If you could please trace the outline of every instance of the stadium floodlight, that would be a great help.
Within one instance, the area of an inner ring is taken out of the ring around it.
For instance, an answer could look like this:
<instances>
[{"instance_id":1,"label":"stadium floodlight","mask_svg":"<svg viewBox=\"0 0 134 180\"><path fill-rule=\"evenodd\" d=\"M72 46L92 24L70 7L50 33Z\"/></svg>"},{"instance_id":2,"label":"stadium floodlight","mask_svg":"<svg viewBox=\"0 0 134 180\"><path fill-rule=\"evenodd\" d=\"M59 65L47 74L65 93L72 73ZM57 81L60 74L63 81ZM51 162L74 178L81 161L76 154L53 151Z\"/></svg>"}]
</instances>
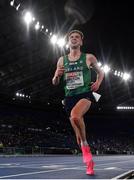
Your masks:
<instances>
[{"instance_id":1,"label":"stadium floodlight","mask_svg":"<svg viewBox=\"0 0 134 180\"><path fill-rule=\"evenodd\" d=\"M106 72L106 74L110 71L110 67L108 65L104 65L102 68L105 74Z\"/></svg>"},{"instance_id":2,"label":"stadium floodlight","mask_svg":"<svg viewBox=\"0 0 134 180\"><path fill-rule=\"evenodd\" d=\"M115 77L116 75L117 77L118 72L116 69L114 72Z\"/></svg>"},{"instance_id":3,"label":"stadium floodlight","mask_svg":"<svg viewBox=\"0 0 134 180\"><path fill-rule=\"evenodd\" d=\"M123 73L122 71L120 76L123 78Z\"/></svg>"},{"instance_id":4,"label":"stadium floodlight","mask_svg":"<svg viewBox=\"0 0 134 180\"><path fill-rule=\"evenodd\" d=\"M116 76L124 78L123 77L124 73L116 70L115 69L114 74Z\"/></svg>"},{"instance_id":5,"label":"stadium floodlight","mask_svg":"<svg viewBox=\"0 0 134 180\"><path fill-rule=\"evenodd\" d=\"M32 13L28 11L27 11L24 16L24 20L27 25L28 25L32 22L33 16L32 18Z\"/></svg>"},{"instance_id":6,"label":"stadium floodlight","mask_svg":"<svg viewBox=\"0 0 134 180\"><path fill-rule=\"evenodd\" d=\"M44 25L43 26L42 24L41 29L44 29Z\"/></svg>"},{"instance_id":7,"label":"stadium floodlight","mask_svg":"<svg viewBox=\"0 0 134 180\"><path fill-rule=\"evenodd\" d=\"M123 81L124 79L126 81L130 79L130 74L129 74L125 72L123 75L122 79L123 77Z\"/></svg>"},{"instance_id":8,"label":"stadium floodlight","mask_svg":"<svg viewBox=\"0 0 134 180\"><path fill-rule=\"evenodd\" d=\"M45 32L48 33L48 29L46 29Z\"/></svg>"},{"instance_id":9,"label":"stadium floodlight","mask_svg":"<svg viewBox=\"0 0 134 180\"><path fill-rule=\"evenodd\" d=\"M56 44L57 40L58 40L56 35L55 34L50 38L50 41L52 44Z\"/></svg>"},{"instance_id":10,"label":"stadium floodlight","mask_svg":"<svg viewBox=\"0 0 134 180\"><path fill-rule=\"evenodd\" d=\"M63 38L59 38L57 42L58 46L62 48L63 46L64 48L65 43L65 39Z\"/></svg>"},{"instance_id":11,"label":"stadium floodlight","mask_svg":"<svg viewBox=\"0 0 134 180\"><path fill-rule=\"evenodd\" d=\"M121 73L122 72L118 71L117 76L121 77L119 76L121 76Z\"/></svg>"},{"instance_id":12,"label":"stadium floodlight","mask_svg":"<svg viewBox=\"0 0 134 180\"><path fill-rule=\"evenodd\" d=\"M33 23L35 21L35 17L33 17L32 19Z\"/></svg>"},{"instance_id":13,"label":"stadium floodlight","mask_svg":"<svg viewBox=\"0 0 134 180\"><path fill-rule=\"evenodd\" d=\"M134 107L132 106L117 106L116 109L119 110L134 110Z\"/></svg>"},{"instance_id":14,"label":"stadium floodlight","mask_svg":"<svg viewBox=\"0 0 134 180\"><path fill-rule=\"evenodd\" d=\"M19 10L20 6L20 4L18 4L16 8L17 12Z\"/></svg>"},{"instance_id":15,"label":"stadium floodlight","mask_svg":"<svg viewBox=\"0 0 134 180\"><path fill-rule=\"evenodd\" d=\"M102 65L102 63L100 62L98 62L98 66L101 67Z\"/></svg>"},{"instance_id":16,"label":"stadium floodlight","mask_svg":"<svg viewBox=\"0 0 134 180\"><path fill-rule=\"evenodd\" d=\"M12 0L10 3L11 6L14 6L14 0Z\"/></svg>"},{"instance_id":17,"label":"stadium floodlight","mask_svg":"<svg viewBox=\"0 0 134 180\"><path fill-rule=\"evenodd\" d=\"M40 25L38 21L35 25L35 30L39 30L40 29Z\"/></svg>"},{"instance_id":18,"label":"stadium floodlight","mask_svg":"<svg viewBox=\"0 0 134 180\"><path fill-rule=\"evenodd\" d=\"M50 32L50 36L52 36L52 32Z\"/></svg>"},{"instance_id":19,"label":"stadium floodlight","mask_svg":"<svg viewBox=\"0 0 134 180\"><path fill-rule=\"evenodd\" d=\"M66 44L65 48L66 46L66 49L69 49L69 44Z\"/></svg>"},{"instance_id":20,"label":"stadium floodlight","mask_svg":"<svg viewBox=\"0 0 134 180\"><path fill-rule=\"evenodd\" d=\"M16 96L19 96L19 93L17 91Z\"/></svg>"}]
</instances>

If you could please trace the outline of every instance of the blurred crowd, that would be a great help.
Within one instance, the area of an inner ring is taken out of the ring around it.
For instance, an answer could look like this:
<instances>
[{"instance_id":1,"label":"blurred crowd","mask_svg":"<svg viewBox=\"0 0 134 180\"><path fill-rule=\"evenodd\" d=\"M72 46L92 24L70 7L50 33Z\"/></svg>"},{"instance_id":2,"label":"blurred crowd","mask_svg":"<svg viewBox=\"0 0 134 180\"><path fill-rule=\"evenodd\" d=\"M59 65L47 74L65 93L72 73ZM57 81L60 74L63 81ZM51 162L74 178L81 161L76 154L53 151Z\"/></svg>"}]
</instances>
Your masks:
<instances>
[{"instance_id":1,"label":"blurred crowd","mask_svg":"<svg viewBox=\"0 0 134 180\"><path fill-rule=\"evenodd\" d=\"M65 129L64 131L66 132L61 132L56 129L56 131L52 130L51 127L43 128L24 127L22 126L18 127L11 124L10 125L6 124L0 124L1 128L0 129L0 148L7 147L15 147L19 148L28 147L48 147L67 148L76 149L77 151L75 152L79 152L79 149L76 143L76 141L74 135L71 131L67 133ZM91 147L93 154L134 154L134 136L132 135L123 134L119 135L105 134L91 134L88 138L89 143Z\"/></svg>"},{"instance_id":2,"label":"blurred crowd","mask_svg":"<svg viewBox=\"0 0 134 180\"><path fill-rule=\"evenodd\" d=\"M76 153L81 153L75 139L74 133L70 124L69 120L65 118L64 113L59 111L53 111L53 113L48 111L44 112L38 112L34 113L27 110L18 112L17 113L12 111L7 113L7 108L5 112L3 110L0 114L0 149L9 147L20 148L32 147L33 148L53 148L51 147L60 148L68 148L72 149ZM134 142L133 123L130 127L129 121L124 121L124 126L120 127L120 121L111 121L107 124L102 122L104 121L96 120L96 123L94 117L92 122L90 118L90 120L86 127L87 127L88 133L87 132L88 137L87 138L92 150L93 154L134 154ZM101 128L99 126L102 124ZM112 128L112 123L114 125ZM123 120L122 123L123 125Z\"/></svg>"}]
</instances>

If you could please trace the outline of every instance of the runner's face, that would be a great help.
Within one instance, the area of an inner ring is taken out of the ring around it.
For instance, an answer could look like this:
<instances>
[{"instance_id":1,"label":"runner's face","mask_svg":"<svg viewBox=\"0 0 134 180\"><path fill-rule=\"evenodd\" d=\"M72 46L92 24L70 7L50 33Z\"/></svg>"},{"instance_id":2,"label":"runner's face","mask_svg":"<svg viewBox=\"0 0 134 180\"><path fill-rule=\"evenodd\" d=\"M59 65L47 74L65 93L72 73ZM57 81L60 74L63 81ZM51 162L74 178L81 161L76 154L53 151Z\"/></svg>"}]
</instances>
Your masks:
<instances>
[{"instance_id":1,"label":"runner's face","mask_svg":"<svg viewBox=\"0 0 134 180\"><path fill-rule=\"evenodd\" d=\"M69 46L73 49L75 49L81 46L82 44L82 39L80 34L78 33L72 33L69 37Z\"/></svg>"}]
</instances>

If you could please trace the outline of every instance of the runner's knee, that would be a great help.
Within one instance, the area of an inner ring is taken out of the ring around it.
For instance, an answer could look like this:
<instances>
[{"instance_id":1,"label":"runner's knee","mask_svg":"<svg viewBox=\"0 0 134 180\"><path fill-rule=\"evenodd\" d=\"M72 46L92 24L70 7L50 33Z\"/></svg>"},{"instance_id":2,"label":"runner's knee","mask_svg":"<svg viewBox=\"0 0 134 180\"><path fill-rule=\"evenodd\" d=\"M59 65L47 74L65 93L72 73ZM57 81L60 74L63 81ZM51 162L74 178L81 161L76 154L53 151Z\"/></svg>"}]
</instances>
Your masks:
<instances>
[{"instance_id":1,"label":"runner's knee","mask_svg":"<svg viewBox=\"0 0 134 180\"><path fill-rule=\"evenodd\" d=\"M77 125L79 123L80 119L80 117L76 115L74 117L74 115L70 117L70 120L71 122L76 124Z\"/></svg>"}]
</instances>

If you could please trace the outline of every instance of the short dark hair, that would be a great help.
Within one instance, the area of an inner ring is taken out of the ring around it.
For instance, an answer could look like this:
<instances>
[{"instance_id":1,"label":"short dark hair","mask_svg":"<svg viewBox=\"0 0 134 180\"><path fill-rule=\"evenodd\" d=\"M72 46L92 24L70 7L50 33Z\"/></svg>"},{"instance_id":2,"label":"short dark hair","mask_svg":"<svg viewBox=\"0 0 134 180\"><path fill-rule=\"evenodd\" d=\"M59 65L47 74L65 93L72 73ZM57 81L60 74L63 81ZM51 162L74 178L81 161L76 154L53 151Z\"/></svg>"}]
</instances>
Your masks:
<instances>
[{"instance_id":1,"label":"short dark hair","mask_svg":"<svg viewBox=\"0 0 134 180\"><path fill-rule=\"evenodd\" d=\"M67 38L69 38L69 37L72 33L76 33L80 34L82 40L83 38L84 40L84 34L79 30L72 30L68 33Z\"/></svg>"}]
</instances>

